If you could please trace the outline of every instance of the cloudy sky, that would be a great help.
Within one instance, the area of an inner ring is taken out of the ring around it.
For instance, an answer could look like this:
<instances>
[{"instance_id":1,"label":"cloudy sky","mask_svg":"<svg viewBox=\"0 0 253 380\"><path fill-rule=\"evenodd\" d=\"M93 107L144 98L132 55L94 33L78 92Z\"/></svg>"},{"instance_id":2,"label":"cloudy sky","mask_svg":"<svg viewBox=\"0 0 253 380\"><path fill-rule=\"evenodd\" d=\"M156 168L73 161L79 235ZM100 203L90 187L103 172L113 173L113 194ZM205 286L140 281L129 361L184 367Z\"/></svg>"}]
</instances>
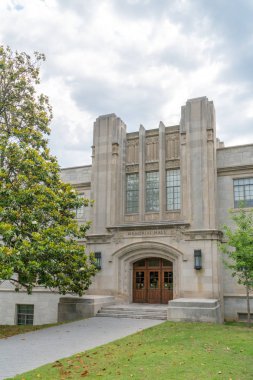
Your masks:
<instances>
[{"instance_id":1,"label":"cloudy sky","mask_svg":"<svg viewBox=\"0 0 253 380\"><path fill-rule=\"evenodd\" d=\"M42 91L49 96L54 113L50 143L52 153L57 156L61 166L66 167L91 163L92 125L98 115L115 112L127 125L129 131L136 131L142 123L146 129L156 128L161 120L167 125L178 124L180 119L180 108L189 98L205 96L214 101L217 117L218 136L225 141L226 146L253 142L253 0L247 0L48 0L0 0L0 42L16 50L29 52L38 51L46 54L47 60L42 67Z\"/></svg>"}]
</instances>

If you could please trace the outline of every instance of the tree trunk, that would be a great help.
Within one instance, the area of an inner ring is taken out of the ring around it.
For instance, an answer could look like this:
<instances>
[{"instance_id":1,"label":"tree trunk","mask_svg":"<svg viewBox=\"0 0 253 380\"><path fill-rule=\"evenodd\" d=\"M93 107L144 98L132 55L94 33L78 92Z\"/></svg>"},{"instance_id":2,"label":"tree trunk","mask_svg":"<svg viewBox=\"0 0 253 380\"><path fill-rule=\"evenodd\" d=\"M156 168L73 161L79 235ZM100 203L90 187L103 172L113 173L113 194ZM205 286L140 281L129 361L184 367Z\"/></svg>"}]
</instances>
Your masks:
<instances>
[{"instance_id":1,"label":"tree trunk","mask_svg":"<svg viewBox=\"0 0 253 380\"><path fill-rule=\"evenodd\" d=\"M250 308L250 300L249 291L249 287L250 286L246 285L246 290L247 306L247 323L250 328L251 321Z\"/></svg>"}]
</instances>

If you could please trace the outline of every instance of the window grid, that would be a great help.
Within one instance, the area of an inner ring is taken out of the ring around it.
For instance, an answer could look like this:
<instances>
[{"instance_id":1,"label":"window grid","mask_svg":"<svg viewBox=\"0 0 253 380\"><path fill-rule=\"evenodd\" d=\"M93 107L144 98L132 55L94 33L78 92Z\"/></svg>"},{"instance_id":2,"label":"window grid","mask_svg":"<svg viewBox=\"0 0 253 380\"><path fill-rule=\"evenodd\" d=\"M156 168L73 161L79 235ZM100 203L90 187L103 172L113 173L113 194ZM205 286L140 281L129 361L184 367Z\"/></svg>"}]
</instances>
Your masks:
<instances>
[{"instance_id":1,"label":"window grid","mask_svg":"<svg viewBox=\"0 0 253 380\"><path fill-rule=\"evenodd\" d=\"M167 210L180 210L181 206L181 198L180 169L175 169L171 170L167 170L166 177L166 185L167 205Z\"/></svg>"},{"instance_id":2,"label":"window grid","mask_svg":"<svg viewBox=\"0 0 253 380\"><path fill-rule=\"evenodd\" d=\"M153 172L146 172L146 211L152 211L156 212L159 211L159 172L155 171Z\"/></svg>"},{"instance_id":3,"label":"window grid","mask_svg":"<svg viewBox=\"0 0 253 380\"><path fill-rule=\"evenodd\" d=\"M235 208L244 207L253 207L253 178L244 178L242 179L236 179L233 181L234 187L234 206Z\"/></svg>"},{"instance_id":4,"label":"window grid","mask_svg":"<svg viewBox=\"0 0 253 380\"><path fill-rule=\"evenodd\" d=\"M135 174L127 174L126 179L127 184L126 185L126 213L137 213L139 209L139 177L138 173L133 173Z\"/></svg>"},{"instance_id":5,"label":"window grid","mask_svg":"<svg viewBox=\"0 0 253 380\"><path fill-rule=\"evenodd\" d=\"M80 206L82 207L76 209L76 218L78 219L82 219L84 216L84 205ZM78 198L83 199L84 199L84 193L79 193L78 196Z\"/></svg>"},{"instance_id":6,"label":"window grid","mask_svg":"<svg viewBox=\"0 0 253 380\"><path fill-rule=\"evenodd\" d=\"M33 325L34 313L34 305L26 305L18 304L17 307L17 325Z\"/></svg>"},{"instance_id":7,"label":"window grid","mask_svg":"<svg viewBox=\"0 0 253 380\"><path fill-rule=\"evenodd\" d=\"M101 252L96 252L94 253L95 257L95 264L97 268L98 269L100 270L102 266L102 256Z\"/></svg>"}]
</instances>

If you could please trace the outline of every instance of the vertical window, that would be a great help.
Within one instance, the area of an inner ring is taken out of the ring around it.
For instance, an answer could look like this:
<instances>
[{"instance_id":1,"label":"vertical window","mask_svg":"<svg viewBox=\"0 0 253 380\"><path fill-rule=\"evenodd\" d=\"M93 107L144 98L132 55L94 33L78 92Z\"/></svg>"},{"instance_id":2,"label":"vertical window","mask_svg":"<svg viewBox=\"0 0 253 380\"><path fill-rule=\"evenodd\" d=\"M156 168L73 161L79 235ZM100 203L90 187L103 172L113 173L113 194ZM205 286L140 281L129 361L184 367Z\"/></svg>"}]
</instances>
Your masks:
<instances>
[{"instance_id":1,"label":"vertical window","mask_svg":"<svg viewBox=\"0 0 253 380\"><path fill-rule=\"evenodd\" d=\"M17 325L33 325L34 313L34 305L26 305L18 304L17 307Z\"/></svg>"},{"instance_id":2,"label":"vertical window","mask_svg":"<svg viewBox=\"0 0 253 380\"><path fill-rule=\"evenodd\" d=\"M76 217L77 219L81 219L84 218L84 205L80 206L82 207L76 209ZM84 193L80 193L78 194L78 198L79 198L83 199L84 197Z\"/></svg>"},{"instance_id":3,"label":"vertical window","mask_svg":"<svg viewBox=\"0 0 253 380\"><path fill-rule=\"evenodd\" d=\"M95 252L95 264L98 270L100 270L102 266L102 257L101 252Z\"/></svg>"},{"instance_id":4,"label":"vertical window","mask_svg":"<svg viewBox=\"0 0 253 380\"><path fill-rule=\"evenodd\" d=\"M167 170L166 177L166 184L167 204L167 210L178 210L181 208L181 204L180 175L180 169L174 169L172 170Z\"/></svg>"},{"instance_id":5,"label":"vertical window","mask_svg":"<svg viewBox=\"0 0 253 380\"><path fill-rule=\"evenodd\" d=\"M135 174L127 174L126 179L126 212L129 213L137 213L139 209L139 177L138 173L133 173Z\"/></svg>"},{"instance_id":6,"label":"vertical window","mask_svg":"<svg viewBox=\"0 0 253 380\"><path fill-rule=\"evenodd\" d=\"M237 208L241 206L244 207L253 207L253 178L246 178L242 179L236 179L233 181L234 187L234 207Z\"/></svg>"},{"instance_id":7,"label":"vertical window","mask_svg":"<svg viewBox=\"0 0 253 380\"><path fill-rule=\"evenodd\" d=\"M159 172L146 172L146 211L159 211Z\"/></svg>"}]
</instances>

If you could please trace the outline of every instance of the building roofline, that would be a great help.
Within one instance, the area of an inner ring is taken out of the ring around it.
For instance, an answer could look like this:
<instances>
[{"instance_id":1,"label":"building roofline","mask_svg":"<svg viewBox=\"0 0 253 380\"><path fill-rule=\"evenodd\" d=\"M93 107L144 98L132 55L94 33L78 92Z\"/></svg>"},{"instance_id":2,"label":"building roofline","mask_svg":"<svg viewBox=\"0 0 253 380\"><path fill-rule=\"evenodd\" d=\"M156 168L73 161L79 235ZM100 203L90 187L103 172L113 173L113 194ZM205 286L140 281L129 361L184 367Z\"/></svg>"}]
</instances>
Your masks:
<instances>
[{"instance_id":1,"label":"building roofline","mask_svg":"<svg viewBox=\"0 0 253 380\"><path fill-rule=\"evenodd\" d=\"M244 147L253 147L253 143L249 144L245 144L239 145L229 146L217 148L217 150L224 150L237 148Z\"/></svg>"},{"instance_id":2,"label":"building roofline","mask_svg":"<svg viewBox=\"0 0 253 380\"><path fill-rule=\"evenodd\" d=\"M78 166L70 167L60 168L61 172L63 170L76 169L85 168L89 168L90 167L91 169L92 165L81 165L83 166Z\"/></svg>"}]
</instances>

